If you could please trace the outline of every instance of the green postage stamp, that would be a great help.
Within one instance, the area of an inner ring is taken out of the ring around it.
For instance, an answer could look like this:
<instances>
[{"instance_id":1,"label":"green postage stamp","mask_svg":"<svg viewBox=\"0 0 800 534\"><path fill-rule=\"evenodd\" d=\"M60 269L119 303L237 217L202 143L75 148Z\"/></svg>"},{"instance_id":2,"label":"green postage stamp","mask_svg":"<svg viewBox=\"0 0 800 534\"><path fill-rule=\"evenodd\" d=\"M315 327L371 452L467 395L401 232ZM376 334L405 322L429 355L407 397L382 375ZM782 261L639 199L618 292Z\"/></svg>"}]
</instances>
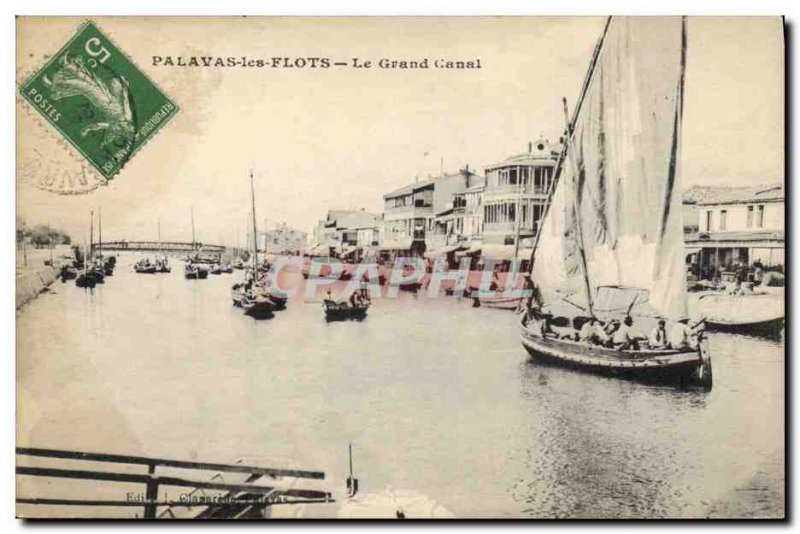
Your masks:
<instances>
[{"instance_id":1,"label":"green postage stamp","mask_svg":"<svg viewBox=\"0 0 800 534\"><path fill-rule=\"evenodd\" d=\"M178 112L178 107L90 21L80 27L76 35L35 74L24 83L20 90L23 97L37 110L107 179L117 174L129 159Z\"/></svg>"}]
</instances>

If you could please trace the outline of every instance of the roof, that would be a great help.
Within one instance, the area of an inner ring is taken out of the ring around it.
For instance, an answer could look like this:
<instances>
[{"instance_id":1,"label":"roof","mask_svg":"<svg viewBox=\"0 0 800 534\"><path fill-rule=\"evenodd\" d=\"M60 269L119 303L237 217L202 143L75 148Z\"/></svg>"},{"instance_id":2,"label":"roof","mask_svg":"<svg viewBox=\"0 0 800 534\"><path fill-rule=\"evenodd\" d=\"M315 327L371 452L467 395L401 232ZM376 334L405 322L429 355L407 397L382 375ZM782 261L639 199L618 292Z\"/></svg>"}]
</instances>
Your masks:
<instances>
[{"instance_id":1,"label":"roof","mask_svg":"<svg viewBox=\"0 0 800 534\"><path fill-rule=\"evenodd\" d=\"M356 213L356 210L351 210L333 209L328 211L326 219L328 222L335 221L341 218L351 214Z\"/></svg>"},{"instance_id":2,"label":"roof","mask_svg":"<svg viewBox=\"0 0 800 534\"><path fill-rule=\"evenodd\" d=\"M696 204L700 205L766 202L771 202L784 200L785 192L782 184L764 184L744 187L716 186L693 186L684 192L683 199L683 204Z\"/></svg>"},{"instance_id":3,"label":"roof","mask_svg":"<svg viewBox=\"0 0 800 534\"><path fill-rule=\"evenodd\" d=\"M485 166L486 171L513 165L529 165L556 164L561 147L558 145L551 145L545 141L546 150L525 152L511 156L500 162Z\"/></svg>"},{"instance_id":4,"label":"roof","mask_svg":"<svg viewBox=\"0 0 800 534\"><path fill-rule=\"evenodd\" d=\"M467 169L454 173L444 174L408 185L393 191L384 195L384 199L407 195L419 190L435 184L437 181L449 178L466 176L472 179L476 178L482 180L483 184L477 184L468 189L465 187L455 190L454 194L458 194L479 187L485 187L485 178Z\"/></svg>"},{"instance_id":5,"label":"roof","mask_svg":"<svg viewBox=\"0 0 800 534\"><path fill-rule=\"evenodd\" d=\"M384 195L384 199L392 198L401 196L405 196L434 183L435 179L428 179L426 180L420 181L410 185L405 186Z\"/></svg>"}]
</instances>

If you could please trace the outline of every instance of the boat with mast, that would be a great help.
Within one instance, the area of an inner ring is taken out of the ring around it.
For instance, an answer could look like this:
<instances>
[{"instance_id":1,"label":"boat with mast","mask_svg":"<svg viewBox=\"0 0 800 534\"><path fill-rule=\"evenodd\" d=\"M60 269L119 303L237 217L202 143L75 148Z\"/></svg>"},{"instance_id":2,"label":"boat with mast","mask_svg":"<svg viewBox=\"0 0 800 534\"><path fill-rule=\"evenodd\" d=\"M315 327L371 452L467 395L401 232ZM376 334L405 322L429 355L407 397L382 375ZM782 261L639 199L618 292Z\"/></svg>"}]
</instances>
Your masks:
<instances>
[{"instance_id":1,"label":"boat with mast","mask_svg":"<svg viewBox=\"0 0 800 534\"><path fill-rule=\"evenodd\" d=\"M232 297L234 304L243 308L246 314L255 318L264 318L271 317L277 306L269 296L265 287L259 284L258 275L259 271L257 251L257 232L254 187L254 177L251 169L250 174L251 196L252 222L252 271L245 273L246 282L242 284L237 284L232 287Z\"/></svg>"},{"instance_id":2,"label":"boat with mast","mask_svg":"<svg viewBox=\"0 0 800 534\"><path fill-rule=\"evenodd\" d=\"M105 275L105 271L101 259L95 256L93 236L94 228L94 213L92 209L90 212L90 238L88 254L86 261L87 264L86 271L90 276L94 277L96 283L104 283Z\"/></svg>"},{"instance_id":3,"label":"boat with mast","mask_svg":"<svg viewBox=\"0 0 800 534\"><path fill-rule=\"evenodd\" d=\"M90 243L88 246L84 236L83 258L80 258L80 248L76 246L76 266L80 271L75 278L76 286L86 289L93 289L97 283L97 278L93 269L91 257L91 246L93 227L93 212L90 212Z\"/></svg>"},{"instance_id":4,"label":"boat with mast","mask_svg":"<svg viewBox=\"0 0 800 534\"><path fill-rule=\"evenodd\" d=\"M688 326L679 164L686 47L686 18L609 17L596 47L571 120L564 99L565 141L548 195L543 223L536 237L531 259L531 278L536 287L527 312L520 314L521 344L534 359L594 373L660 383L698 384L710 390L712 382L711 361L701 324ZM625 316L626 331L636 343L603 342L602 335L582 341L582 326L595 320L613 322ZM657 324L668 324L670 333L659 343L638 345L638 338ZM672 332L683 332L685 341L675 342Z\"/></svg>"},{"instance_id":5,"label":"boat with mast","mask_svg":"<svg viewBox=\"0 0 800 534\"><path fill-rule=\"evenodd\" d=\"M164 253L163 248L161 236L160 225L160 217L157 221L157 233L159 249L159 254L155 262L156 272L161 273L170 273L171 269L167 255Z\"/></svg>"},{"instance_id":6,"label":"boat with mast","mask_svg":"<svg viewBox=\"0 0 800 534\"><path fill-rule=\"evenodd\" d=\"M207 279L209 271L206 265L198 261L198 254L191 254L187 257L184 269L184 275L186 279ZM191 211L191 224L192 238L191 243L192 251L194 251L196 247L194 218L193 205Z\"/></svg>"},{"instance_id":7,"label":"boat with mast","mask_svg":"<svg viewBox=\"0 0 800 534\"><path fill-rule=\"evenodd\" d=\"M104 276L112 276L116 262L116 258L113 256L105 257L102 252L102 209L99 207L98 221L99 231L98 254L98 264L102 269Z\"/></svg>"}]
</instances>

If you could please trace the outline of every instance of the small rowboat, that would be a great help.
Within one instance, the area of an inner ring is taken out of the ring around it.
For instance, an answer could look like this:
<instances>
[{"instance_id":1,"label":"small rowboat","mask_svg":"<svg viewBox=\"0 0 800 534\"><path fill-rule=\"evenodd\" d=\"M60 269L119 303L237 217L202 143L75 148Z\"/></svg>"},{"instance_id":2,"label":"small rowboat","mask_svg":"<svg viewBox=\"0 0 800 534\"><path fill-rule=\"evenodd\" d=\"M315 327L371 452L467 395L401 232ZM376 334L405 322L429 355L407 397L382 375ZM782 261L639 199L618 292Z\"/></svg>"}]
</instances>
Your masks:
<instances>
[{"instance_id":1,"label":"small rowboat","mask_svg":"<svg viewBox=\"0 0 800 534\"><path fill-rule=\"evenodd\" d=\"M472 292L472 297L477 304L473 307L484 306L491 308L506 310L518 310L521 299L520 297L509 297L503 296L503 290L497 290L495 296L475 296L480 293L476 291Z\"/></svg>"},{"instance_id":2,"label":"small rowboat","mask_svg":"<svg viewBox=\"0 0 800 534\"><path fill-rule=\"evenodd\" d=\"M135 267L135 271L140 274L153 274L157 272L155 265L147 263L149 264L140 264L142 265L137 264Z\"/></svg>"},{"instance_id":3,"label":"small rowboat","mask_svg":"<svg viewBox=\"0 0 800 534\"><path fill-rule=\"evenodd\" d=\"M354 306L345 302L337 302L330 300L326 300L322 302L325 315L327 321L332 321L355 320L361 321L366 317L370 304L368 303L356 305Z\"/></svg>"},{"instance_id":4,"label":"small rowboat","mask_svg":"<svg viewBox=\"0 0 800 534\"><path fill-rule=\"evenodd\" d=\"M520 314L520 328L522 345L532 357L547 363L573 368L597 374L635 380L647 383L693 385L699 385L710 391L712 384L712 374L711 361L703 336L697 349L621 350L603 347L569 339L560 339L548 334L543 336L533 332L527 327L525 314Z\"/></svg>"},{"instance_id":5,"label":"small rowboat","mask_svg":"<svg viewBox=\"0 0 800 534\"><path fill-rule=\"evenodd\" d=\"M209 271L204 266L195 264L187 263L185 267L185 278L190 279L207 279Z\"/></svg>"}]
</instances>

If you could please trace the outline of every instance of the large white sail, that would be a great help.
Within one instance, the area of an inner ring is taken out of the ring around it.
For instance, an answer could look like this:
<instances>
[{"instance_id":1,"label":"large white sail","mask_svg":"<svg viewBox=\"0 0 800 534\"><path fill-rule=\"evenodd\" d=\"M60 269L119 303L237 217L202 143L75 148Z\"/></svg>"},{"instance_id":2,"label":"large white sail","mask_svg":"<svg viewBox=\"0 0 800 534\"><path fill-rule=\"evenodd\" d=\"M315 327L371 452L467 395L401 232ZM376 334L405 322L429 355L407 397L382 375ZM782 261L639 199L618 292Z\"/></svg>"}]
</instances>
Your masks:
<instances>
[{"instance_id":1,"label":"large white sail","mask_svg":"<svg viewBox=\"0 0 800 534\"><path fill-rule=\"evenodd\" d=\"M674 319L686 313L685 273L679 168L683 83L686 43L685 20L677 17L619 17L610 21L595 62L567 149L571 153L565 159L540 236L534 263L533 279L541 287L546 300L556 291L558 295L588 310L589 297L598 304L598 294L609 294L597 288L612 286L636 289L636 307L648 303L649 312Z\"/></svg>"}]
</instances>

